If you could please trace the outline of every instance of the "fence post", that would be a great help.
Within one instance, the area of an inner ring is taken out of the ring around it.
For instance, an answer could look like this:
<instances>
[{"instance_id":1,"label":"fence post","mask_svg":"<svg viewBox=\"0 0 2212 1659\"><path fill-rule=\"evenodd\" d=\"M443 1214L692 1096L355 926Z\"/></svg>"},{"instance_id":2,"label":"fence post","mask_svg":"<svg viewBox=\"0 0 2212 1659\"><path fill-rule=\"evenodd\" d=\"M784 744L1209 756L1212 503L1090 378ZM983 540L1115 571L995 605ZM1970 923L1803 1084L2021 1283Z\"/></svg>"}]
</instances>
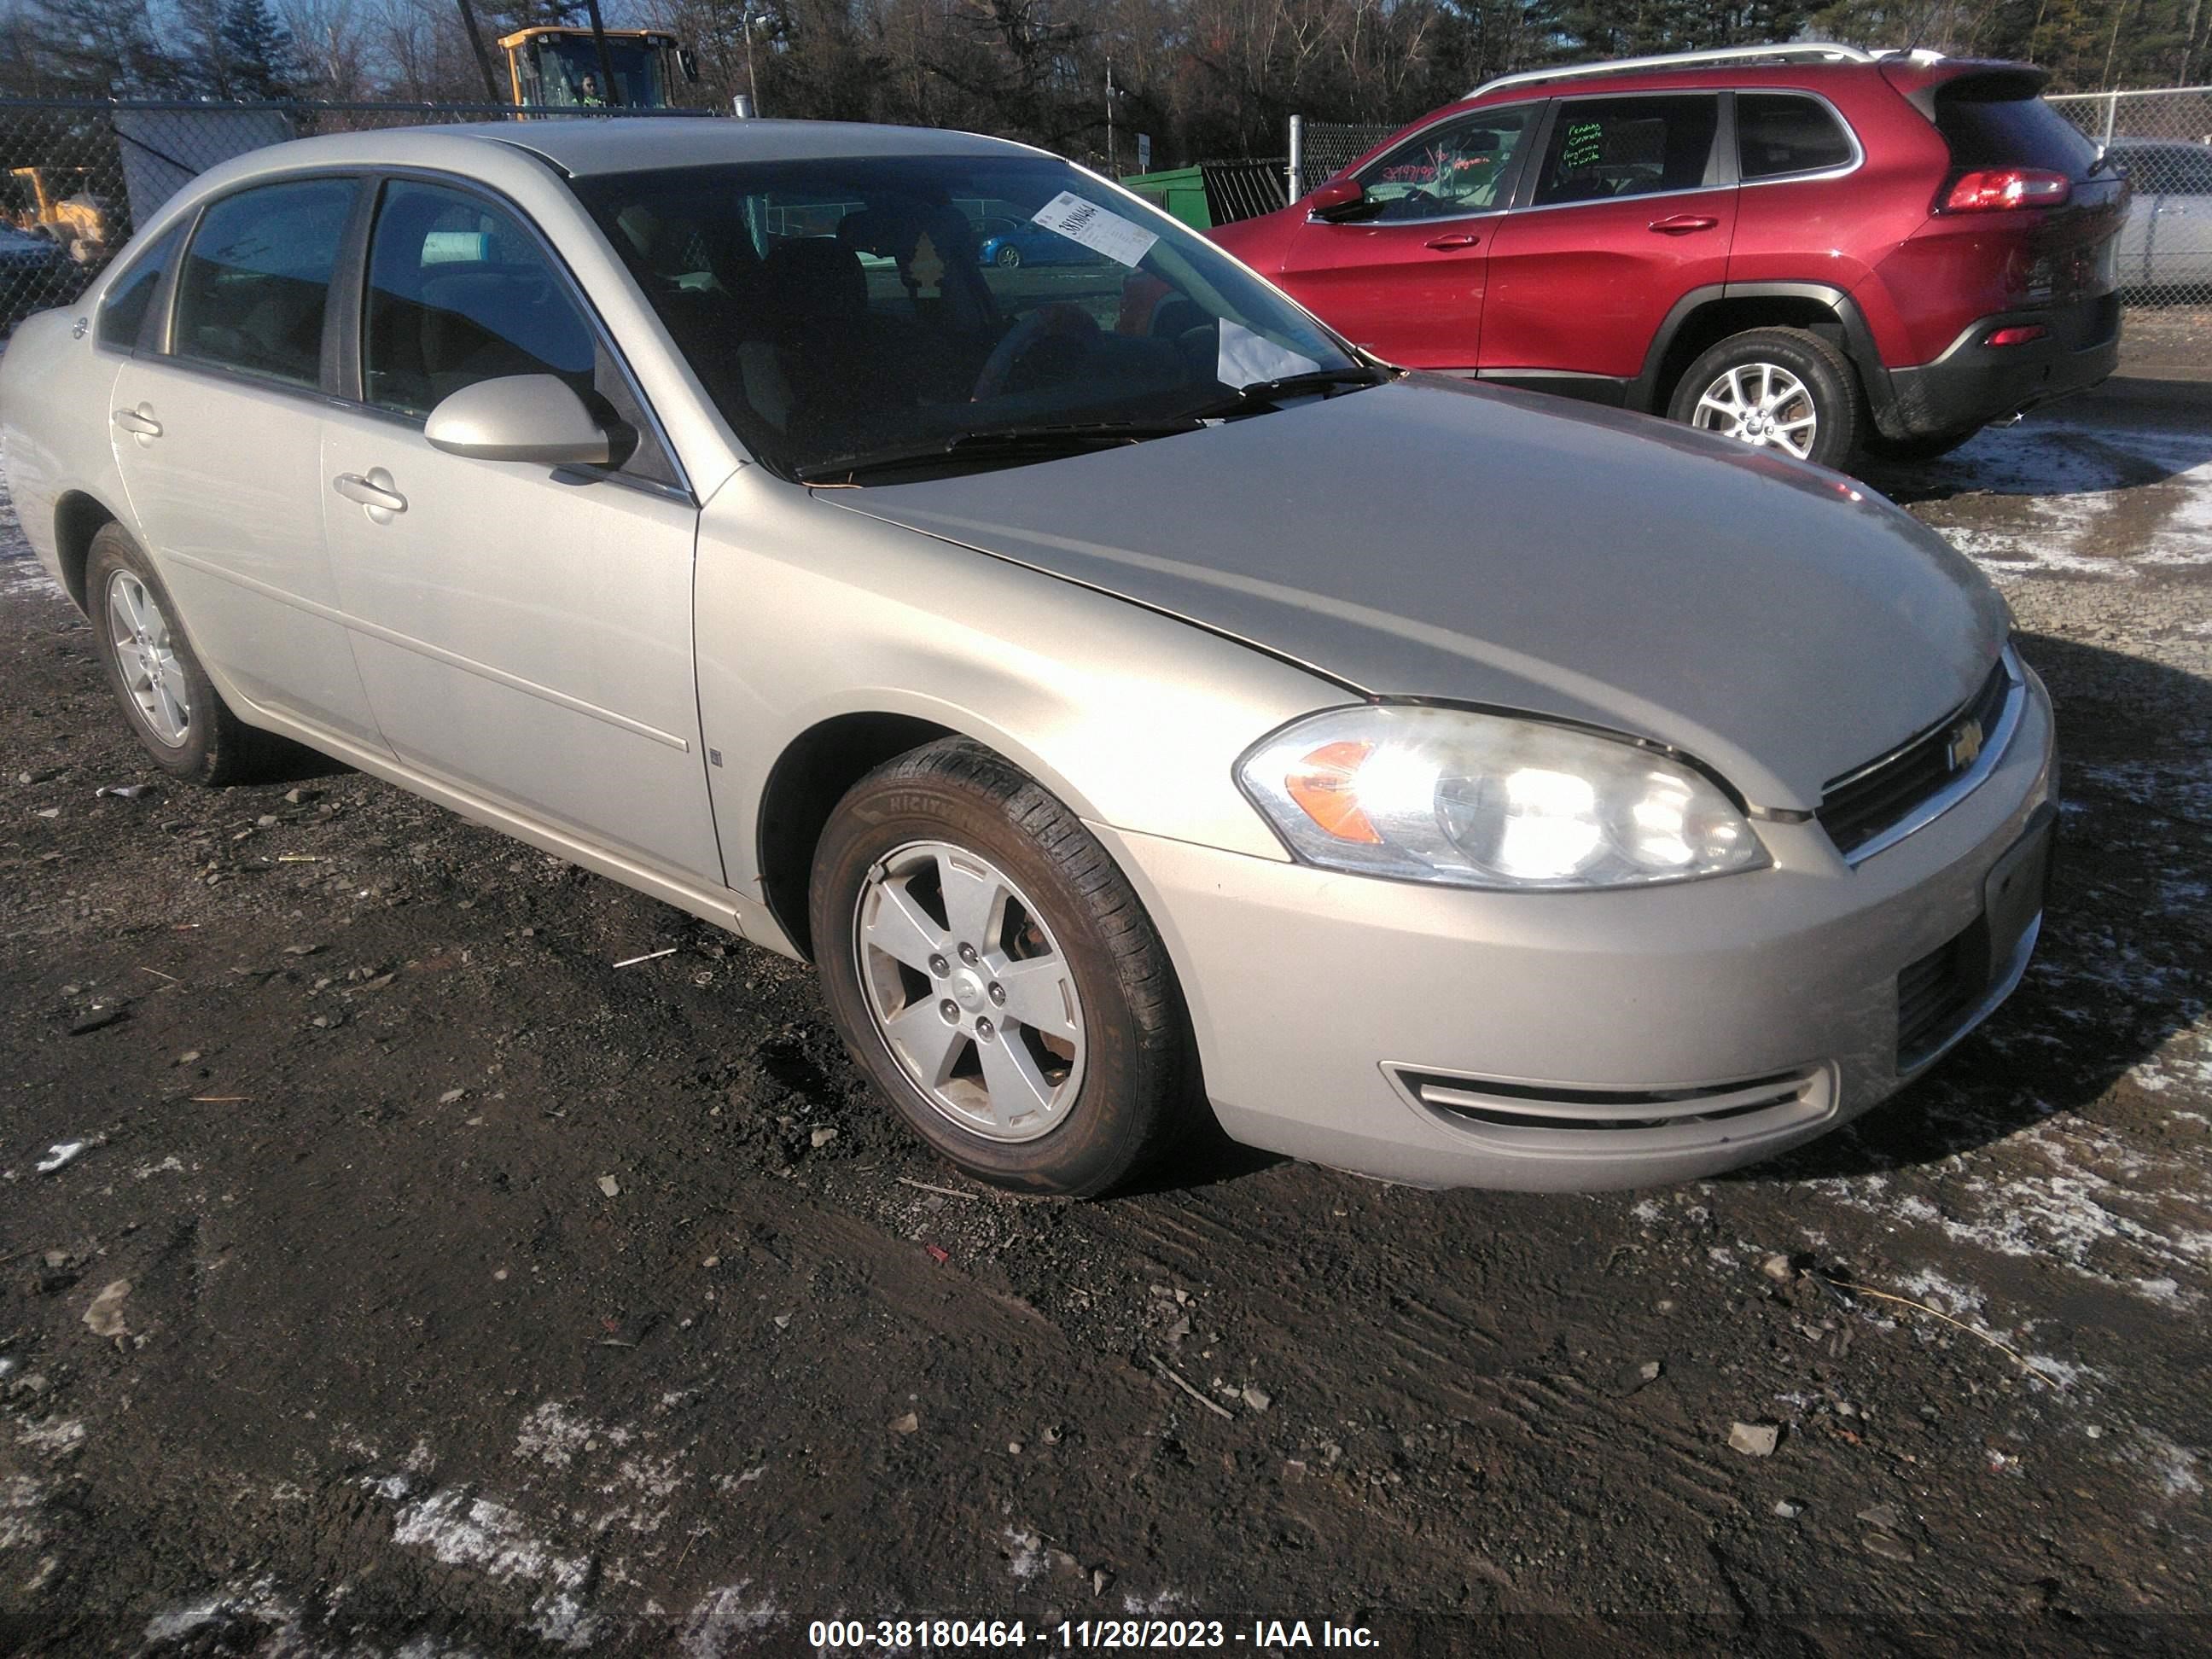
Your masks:
<instances>
[{"instance_id":1,"label":"fence post","mask_svg":"<svg viewBox=\"0 0 2212 1659\"><path fill-rule=\"evenodd\" d=\"M1289 118L1288 156L1285 176L1287 202L1295 202L1302 197L1303 128L1302 116L1293 113Z\"/></svg>"},{"instance_id":2,"label":"fence post","mask_svg":"<svg viewBox=\"0 0 2212 1659\"><path fill-rule=\"evenodd\" d=\"M2102 143L2104 148L2109 149L2114 136L2116 119L2118 93L2107 94Z\"/></svg>"}]
</instances>

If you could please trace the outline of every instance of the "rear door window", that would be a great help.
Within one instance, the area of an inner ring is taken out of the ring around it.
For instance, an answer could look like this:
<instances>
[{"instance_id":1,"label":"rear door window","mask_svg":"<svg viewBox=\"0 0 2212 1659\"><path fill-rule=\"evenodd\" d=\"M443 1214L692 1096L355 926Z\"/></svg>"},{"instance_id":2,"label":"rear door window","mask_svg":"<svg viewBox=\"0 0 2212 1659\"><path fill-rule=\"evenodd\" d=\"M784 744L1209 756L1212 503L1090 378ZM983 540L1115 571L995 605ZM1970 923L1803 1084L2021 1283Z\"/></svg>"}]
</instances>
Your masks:
<instances>
[{"instance_id":1,"label":"rear door window","mask_svg":"<svg viewBox=\"0 0 2212 1659\"><path fill-rule=\"evenodd\" d=\"M1717 94L1570 100L1559 104L1537 179L1535 206L1597 201L1699 188L1706 183L1719 117Z\"/></svg>"},{"instance_id":2,"label":"rear door window","mask_svg":"<svg viewBox=\"0 0 2212 1659\"><path fill-rule=\"evenodd\" d=\"M1968 76L1946 83L1935 94L1936 125L1948 145L1955 165L1961 168L2027 167L2063 173L2071 178L2083 178L2097 157L2097 146L2038 95L2021 95L2017 82L2008 78Z\"/></svg>"},{"instance_id":3,"label":"rear door window","mask_svg":"<svg viewBox=\"0 0 2212 1659\"><path fill-rule=\"evenodd\" d=\"M1736 111L1740 175L1746 182L1841 168L1851 165L1856 153L1851 138L1831 108L1814 98L1794 94L1743 93L1737 94Z\"/></svg>"},{"instance_id":4,"label":"rear door window","mask_svg":"<svg viewBox=\"0 0 2212 1659\"><path fill-rule=\"evenodd\" d=\"M179 356L210 362L288 383L313 386L319 383L322 342L331 278L359 184L351 179L315 179L260 186L223 198L204 210L179 280L173 350Z\"/></svg>"}]
</instances>

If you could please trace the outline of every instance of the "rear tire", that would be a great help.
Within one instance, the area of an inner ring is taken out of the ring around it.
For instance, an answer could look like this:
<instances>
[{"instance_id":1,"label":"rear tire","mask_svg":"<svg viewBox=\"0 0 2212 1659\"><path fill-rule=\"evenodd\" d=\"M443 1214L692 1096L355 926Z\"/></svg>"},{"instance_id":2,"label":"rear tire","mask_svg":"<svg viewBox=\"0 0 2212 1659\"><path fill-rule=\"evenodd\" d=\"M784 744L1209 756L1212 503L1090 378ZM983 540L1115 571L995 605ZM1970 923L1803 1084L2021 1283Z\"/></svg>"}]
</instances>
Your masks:
<instances>
[{"instance_id":1,"label":"rear tire","mask_svg":"<svg viewBox=\"0 0 2212 1659\"><path fill-rule=\"evenodd\" d=\"M1855 369L1842 351L1819 335L1802 329L1772 327L1749 330L1723 340L1698 357L1679 382L1669 402L1668 415L1674 420L1825 466L1840 469L1858 448L1865 426L1863 395Z\"/></svg>"},{"instance_id":2,"label":"rear tire","mask_svg":"<svg viewBox=\"0 0 2212 1659\"><path fill-rule=\"evenodd\" d=\"M88 549L84 586L98 653L131 731L156 765L178 780L217 787L263 776L289 748L281 738L244 724L224 705L183 630L173 600L150 561L119 524L111 521L95 532Z\"/></svg>"},{"instance_id":3,"label":"rear tire","mask_svg":"<svg viewBox=\"0 0 2212 1659\"><path fill-rule=\"evenodd\" d=\"M852 1056L929 1146L974 1179L1030 1194L1092 1196L1124 1184L1158 1158L1200 1114L1188 1020L1167 953L1133 890L1099 843L1063 804L1003 758L964 738L945 738L885 763L855 785L835 810L816 854L809 904L813 944L829 1003Z\"/></svg>"}]
</instances>

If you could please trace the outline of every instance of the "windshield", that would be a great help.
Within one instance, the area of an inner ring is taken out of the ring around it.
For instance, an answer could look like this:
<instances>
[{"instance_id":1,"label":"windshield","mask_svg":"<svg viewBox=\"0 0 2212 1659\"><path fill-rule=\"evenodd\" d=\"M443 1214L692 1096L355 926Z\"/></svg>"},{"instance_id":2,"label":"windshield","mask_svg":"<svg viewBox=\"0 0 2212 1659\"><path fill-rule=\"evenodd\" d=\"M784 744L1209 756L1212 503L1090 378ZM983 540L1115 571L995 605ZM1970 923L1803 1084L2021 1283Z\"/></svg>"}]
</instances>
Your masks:
<instances>
[{"instance_id":1,"label":"windshield","mask_svg":"<svg viewBox=\"0 0 2212 1659\"><path fill-rule=\"evenodd\" d=\"M588 35L542 35L528 44L524 70L524 101L540 106L612 105L607 88L600 85L599 59L593 39ZM605 44L621 106L628 108L661 108L668 102L659 79L657 54L646 45L635 40L609 39Z\"/></svg>"},{"instance_id":2,"label":"windshield","mask_svg":"<svg viewBox=\"0 0 2212 1659\"><path fill-rule=\"evenodd\" d=\"M1182 225L1054 157L889 157L752 163L580 178L571 184L645 289L673 339L735 432L769 466L787 477L818 473L826 462L928 448L986 434L1119 424L1151 428L1218 410L1241 389L1295 376L1356 369L1355 359L1324 327Z\"/></svg>"}]
</instances>

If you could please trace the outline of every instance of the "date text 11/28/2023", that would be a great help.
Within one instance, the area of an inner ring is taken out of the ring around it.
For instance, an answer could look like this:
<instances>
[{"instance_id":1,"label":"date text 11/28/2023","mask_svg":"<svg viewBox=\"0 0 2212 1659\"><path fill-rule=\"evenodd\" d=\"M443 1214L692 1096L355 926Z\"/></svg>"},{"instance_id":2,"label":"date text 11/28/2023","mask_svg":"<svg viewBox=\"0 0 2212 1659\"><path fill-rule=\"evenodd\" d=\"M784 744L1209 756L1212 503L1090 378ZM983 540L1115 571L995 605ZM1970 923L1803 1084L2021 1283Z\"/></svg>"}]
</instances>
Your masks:
<instances>
[{"instance_id":1,"label":"date text 11/28/2023","mask_svg":"<svg viewBox=\"0 0 2212 1659\"><path fill-rule=\"evenodd\" d=\"M1297 1619L1254 1619L1247 1621L1133 1617L1059 1621L1031 1626L1025 1620L929 1619L814 1620L809 1626L807 1639L816 1652L870 1649L896 1652L970 1649L1149 1650L1243 1648L1255 1654L1311 1649L1374 1650L1379 1645L1376 1632L1358 1623Z\"/></svg>"}]
</instances>

